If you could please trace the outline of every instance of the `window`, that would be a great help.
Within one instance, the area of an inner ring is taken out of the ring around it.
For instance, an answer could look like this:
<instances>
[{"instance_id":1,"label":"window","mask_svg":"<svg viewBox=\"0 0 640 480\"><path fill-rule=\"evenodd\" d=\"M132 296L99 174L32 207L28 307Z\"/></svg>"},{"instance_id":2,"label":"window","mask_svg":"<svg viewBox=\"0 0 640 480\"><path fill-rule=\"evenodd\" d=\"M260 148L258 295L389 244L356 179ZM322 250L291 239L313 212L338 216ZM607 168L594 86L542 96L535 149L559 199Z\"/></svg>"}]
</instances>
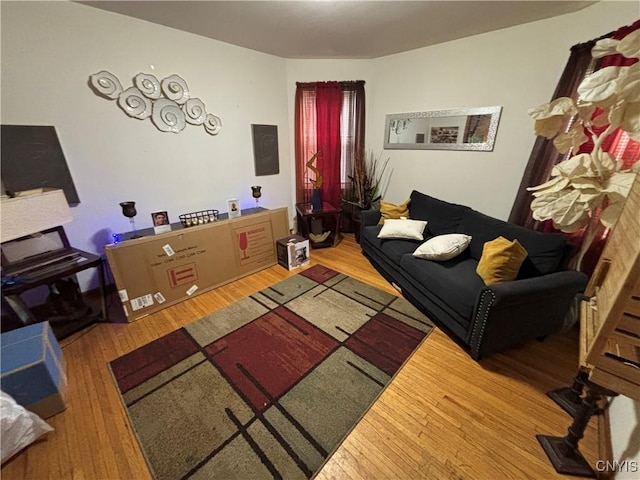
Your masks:
<instances>
[{"instance_id":1,"label":"window","mask_svg":"<svg viewBox=\"0 0 640 480\"><path fill-rule=\"evenodd\" d=\"M317 151L318 155L314 164L322 178L322 198L338 207L345 188L349 186L355 153L364 151L364 114L365 110L364 81L352 82L328 82L298 83L296 94L296 120L295 133L296 155L296 202L305 203L310 201L316 175L306 164Z\"/></svg>"}]
</instances>

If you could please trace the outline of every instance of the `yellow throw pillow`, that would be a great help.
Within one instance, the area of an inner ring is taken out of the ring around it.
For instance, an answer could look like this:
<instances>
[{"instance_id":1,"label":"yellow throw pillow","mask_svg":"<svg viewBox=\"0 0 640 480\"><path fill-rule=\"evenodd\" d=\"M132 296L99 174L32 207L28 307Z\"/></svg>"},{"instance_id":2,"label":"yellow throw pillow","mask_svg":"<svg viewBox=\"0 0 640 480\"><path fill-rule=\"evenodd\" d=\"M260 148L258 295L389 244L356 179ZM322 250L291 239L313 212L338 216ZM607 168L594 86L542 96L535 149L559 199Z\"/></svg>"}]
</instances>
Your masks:
<instances>
[{"instance_id":1,"label":"yellow throw pillow","mask_svg":"<svg viewBox=\"0 0 640 480\"><path fill-rule=\"evenodd\" d=\"M378 224L382 225L386 219L399 219L402 217L409 218L409 213L408 206L411 199L407 199L404 203L397 205L387 202L383 200L380 200L380 205L381 217Z\"/></svg>"},{"instance_id":2,"label":"yellow throw pillow","mask_svg":"<svg viewBox=\"0 0 640 480\"><path fill-rule=\"evenodd\" d=\"M524 247L516 240L511 241L501 236L484 244L482 254L476 270L487 286L488 285L515 280L520 268L528 253Z\"/></svg>"}]
</instances>

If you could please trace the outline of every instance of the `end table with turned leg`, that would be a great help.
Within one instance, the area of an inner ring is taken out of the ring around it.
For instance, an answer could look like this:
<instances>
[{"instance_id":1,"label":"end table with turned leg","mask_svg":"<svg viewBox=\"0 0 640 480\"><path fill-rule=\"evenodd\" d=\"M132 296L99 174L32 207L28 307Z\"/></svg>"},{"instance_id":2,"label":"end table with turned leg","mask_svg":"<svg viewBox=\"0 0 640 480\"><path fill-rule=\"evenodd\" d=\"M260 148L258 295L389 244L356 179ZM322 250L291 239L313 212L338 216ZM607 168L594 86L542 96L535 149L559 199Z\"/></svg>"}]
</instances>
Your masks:
<instances>
[{"instance_id":1,"label":"end table with turned leg","mask_svg":"<svg viewBox=\"0 0 640 480\"><path fill-rule=\"evenodd\" d=\"M299 233L310 241L310 246L315 249L335 246L339 242L340 236L340 225L342 212L342 208L337 208L328 202L322 202L322 208L314 210L311 203L302 203L296 204L297 224Z\"/></svg>"}]
</instances>

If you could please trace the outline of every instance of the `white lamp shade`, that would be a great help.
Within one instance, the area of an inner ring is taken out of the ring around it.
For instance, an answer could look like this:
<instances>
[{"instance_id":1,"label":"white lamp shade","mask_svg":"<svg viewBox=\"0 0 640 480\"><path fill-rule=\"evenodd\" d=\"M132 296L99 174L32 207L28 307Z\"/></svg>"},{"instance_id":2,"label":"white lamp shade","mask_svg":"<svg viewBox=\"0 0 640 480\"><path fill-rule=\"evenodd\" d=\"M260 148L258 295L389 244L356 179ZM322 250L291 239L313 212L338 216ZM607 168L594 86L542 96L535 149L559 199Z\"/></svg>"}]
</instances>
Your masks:
<instances>
[{"instance_id":1,"label":"white lamp shade","mask_svg":"<svg viewBox=\"0 0 640 480\"><path fill-rule=\"evenodd\" d=\"M12 240L71 222L73 218L64 193L61 189L42 188L20 192L13 198L2 196L0 207L1 224L0 241L4 242Z\"/></svg>"}]
</instances>

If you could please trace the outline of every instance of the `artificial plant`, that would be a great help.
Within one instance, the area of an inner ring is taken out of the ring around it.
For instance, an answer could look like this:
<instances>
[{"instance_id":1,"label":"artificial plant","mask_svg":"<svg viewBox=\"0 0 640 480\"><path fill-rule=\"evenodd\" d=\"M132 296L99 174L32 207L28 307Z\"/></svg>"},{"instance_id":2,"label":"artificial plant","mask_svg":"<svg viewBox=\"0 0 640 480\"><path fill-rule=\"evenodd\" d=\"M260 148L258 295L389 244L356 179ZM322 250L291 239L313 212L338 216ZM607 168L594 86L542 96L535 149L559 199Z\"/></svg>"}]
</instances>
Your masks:
<instances>
[{"instance_id":1,"label":"artificial plant","mask_svg":"<svg viewBox=\"0 0 640 480\"><path fill-rule=\"evenodd\" d=\"M385 183L389 178L384 176L390 158L382 160L381 154L376 155L371 151L364 152L360 151L354 155L353 172L349 178L351 182L351 188L346 201L357 206L362 209L368 209L381 198Z\"/></svg>"},{"instance_id":2,"label":"artificial plant","mask_svg":"<svg viewBox=\"0 0 640 480\"><path fill-rule=\"evenodd\" d=\"M528 113L535 121L535 133L552 140L559 153L576 152L590 135L593 145L591 152L576 154L554 166L551 172L551 179L543 184L527 188L535 197L531 204L534 219L541 221L551 220L555 228L569 234L586 228L576 263L578 267L594 239L602 233L605 227L611 227L615 224L636 174L640 169L640 162L636 162L631 169L623 170L622 165L614 156L602 149L604 139L620 127L632 140L640 141L640 62L628 66L611 66L603 68L585 77L577 89L578 99L562 97L532 109ZM640 58L640 29L620 40L604 39L597 42L592 50L592 57L599 58L613 54L620 54L628 58ZM563 128L568 120L570 125L567 131ZM604 128L600 134L595 131Z\"/></svg>"}]
</instances>

